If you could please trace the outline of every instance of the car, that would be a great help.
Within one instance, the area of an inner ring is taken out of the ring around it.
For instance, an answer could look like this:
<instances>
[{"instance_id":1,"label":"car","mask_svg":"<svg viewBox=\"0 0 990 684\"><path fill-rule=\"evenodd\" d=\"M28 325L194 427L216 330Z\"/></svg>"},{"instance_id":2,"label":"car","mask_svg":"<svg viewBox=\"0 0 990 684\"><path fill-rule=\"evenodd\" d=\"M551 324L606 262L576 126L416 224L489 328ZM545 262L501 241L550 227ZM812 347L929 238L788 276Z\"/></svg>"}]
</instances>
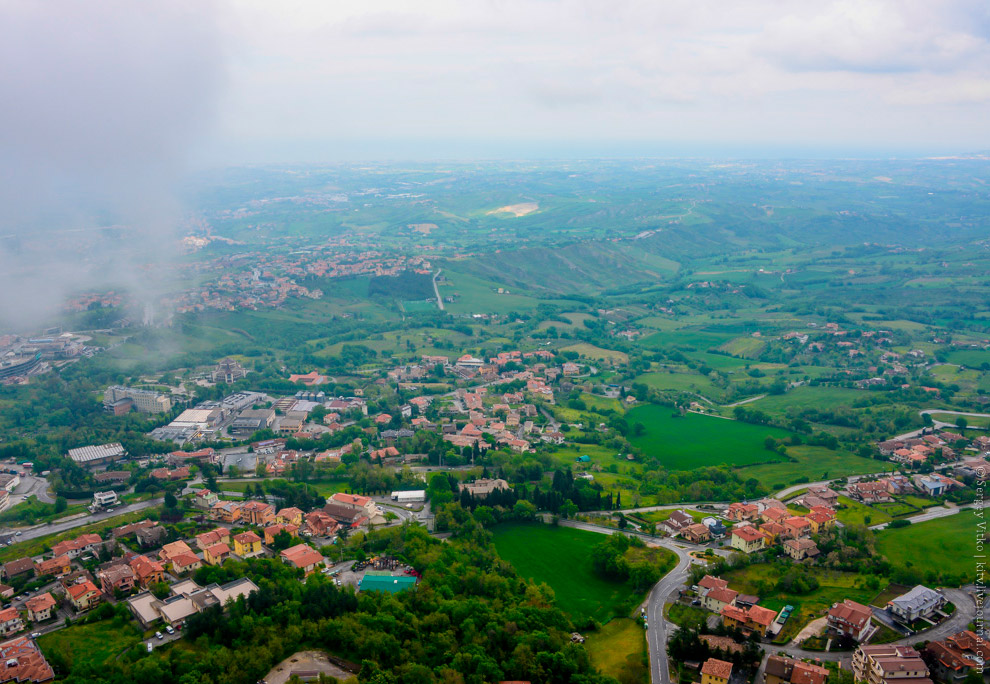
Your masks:
<instances>
[{"instance_id":1,"label":"car","mask_svg":"<svg viewBox=\"0 0 990 684\"><path fill-rule=\"evenodd\" d=\"M166 632L171 635L175 633L175 632L174 628L170 625L168 626L166 626Z\"/></svg>"},{"instance_id":2,"label":"car","mask_svg":"<svg viewBox=\"0 0 990 684\"><path fill-rule=\"evenodd\" d=\"M21 531L17 531L15 534L15 536L21 536L22 534L22 532Z\"/></svg>"},{"instance_id":3,"label":"car","mask_svg":"<svg viewBox=\"0 0 990 684\"><path fill-rule=\"evenodd\" d=\"M694 599L696 600L693 600L691 605L696 606L701 604L701 601L698 599Z\"/></svg>"},{"instance_id":4,"label":"car","mask_svg":"<svg viewBox=\"0 0 990 684\"><path fill-rule=\"evenodd\" d=\"M32 632L30 636L32 637L30 638L37 638L41 636L41 633L39 632Z\"/></svg>"},{"instance_id":5,"label":"car","mask_svg":"<svg viewBox=\"0 0 990 684\"><path fill-rule=\"evenodd\" d=\"M146 645L147 649L147 652L150 653L153 651L153 643L149 641Z\"/></svg>"},{"instance_id":6,"label":"car","mask_svg":"<svg viewBox=\"0 0 990 684\"><path fill-rule=\"evenodd\" d=\"M164 636L161 631L157 631L155 634L155 637L160 640L164 638Z\"/></svg>"}]
</instances>

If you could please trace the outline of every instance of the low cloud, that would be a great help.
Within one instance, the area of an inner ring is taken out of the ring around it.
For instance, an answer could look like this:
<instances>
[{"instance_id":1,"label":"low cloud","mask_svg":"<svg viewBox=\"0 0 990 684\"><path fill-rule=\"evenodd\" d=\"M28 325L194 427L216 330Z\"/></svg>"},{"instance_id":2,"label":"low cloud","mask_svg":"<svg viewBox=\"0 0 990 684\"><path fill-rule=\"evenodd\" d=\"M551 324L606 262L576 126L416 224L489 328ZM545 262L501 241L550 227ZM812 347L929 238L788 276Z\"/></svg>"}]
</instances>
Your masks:
<instances>
[{"instance_id":1,"label":"low cloud","mask_svg":"<svg viewBox=\"0 0 990 684\"><path fill-rule=\"evenodd\" d=\"M155 288L143 266L146 260L167 258L180 210L173 192L191 150L208 128L224 76L216 9L210 2L179 0L139 3L116 0L89 3L4 1L0 23L0 88L6 104L0 110L0 239L0 323L32 325L56 308L68 293L109 281L149 291Z\"/></svg>"}]
</instances>

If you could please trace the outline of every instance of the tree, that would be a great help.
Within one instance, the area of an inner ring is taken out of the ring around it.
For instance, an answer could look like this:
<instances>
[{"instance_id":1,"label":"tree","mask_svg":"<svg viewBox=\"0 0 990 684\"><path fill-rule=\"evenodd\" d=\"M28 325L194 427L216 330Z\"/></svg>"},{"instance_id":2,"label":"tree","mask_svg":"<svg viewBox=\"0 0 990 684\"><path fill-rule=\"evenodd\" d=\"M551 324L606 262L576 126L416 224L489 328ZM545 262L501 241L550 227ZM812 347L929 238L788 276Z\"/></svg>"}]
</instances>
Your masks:
<instances>
[{"instance_id":1,"label":"tree","mask_svg":"<svg viewBox=\"0 0 990 684\"><path fill-rule=\"evenodd\" d=\"M956 425L963 433L968 426L968 422L966 418L962 416L959 416L956 421Z\"/></svg>"},{"instance_id":2,"label":"tree","mask_svg":"<svg viewBox=\"0 0 990 684\"><path fill-rule=\"evenodd\" d=\"M65 497L61 496L57 496L55 500L54 509L55 513L61 513L67 509L67 501Z\"/></svg>"},{"instance_id":3,"label":"tree","mask_svg":"<svg viewBox=\"0 0 990 684\"><path fill-rule=\"evenodd\" d=\"M175 496L171 491L167 491L164 498L164 503L165 507L169 509L173 509L177 508L178 502L177 498Z\"/></svg>"},{"instance_id":4,"label":"tree","mask_svg":"<svg viewBox=\"0 0 990 684\"><path fill-rule=\"evenodd\" d=\"M289 532L283 529L274 536L271 546L276 551L281 551L286 549L293 545L293 537Z\"/></svg>"}]
</instances>

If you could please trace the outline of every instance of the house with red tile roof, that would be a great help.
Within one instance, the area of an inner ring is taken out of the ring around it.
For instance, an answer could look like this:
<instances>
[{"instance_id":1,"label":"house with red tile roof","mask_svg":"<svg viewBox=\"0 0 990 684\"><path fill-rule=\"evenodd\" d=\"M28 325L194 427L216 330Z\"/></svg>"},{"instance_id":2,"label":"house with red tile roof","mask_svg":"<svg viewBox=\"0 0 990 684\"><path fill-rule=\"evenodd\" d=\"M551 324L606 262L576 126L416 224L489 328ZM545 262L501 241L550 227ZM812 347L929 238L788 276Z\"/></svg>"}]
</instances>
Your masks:
<instances>
[{"instance_id":1,"label":"house with red tile roof","mask_svg":"<svg viewBox=\"0 0 990 684\"><path fill-rule=\"evenodd\" d=\"M25 600L24 606L27 612L28 619L35 624L50 619L57 604L53 596L48 591Z\"/></svg>"},{"instance_id":2,"label":"house with red tile roof","mask_svg":"<svg viewBox=\"0 0 990 684\"><path fill-rule=\"evenodd\" d=\"M870 608L846 598L842 603L833 604L827 615L827 622L828 630L840 636L849 637L856 641L861 641L872 632L871 620L873 612Z\"/></svg>"},{"instance_id":3,"label":"house with red tile roof","mask_svg":"<svg viewBox=\"0 0 990 684\"><path fill-rule=\"evenodd\" d=\"M66 594L73 608L78 612L82 612L91 609L100 603L102 595L98 588L91 581L85 580L81 582L66 587Z\"/></svg>"},{"instance_id":4,"label":"house with red tile roof","mask_svg":"<svg viewBox=\"0 0 990 684\"><path fill-rule=\"evenodd\" d=\"M0 636L9 636L18 632L22 631L25 627L24 623L17 609L13 607L9 607L0 611Z\"/></svg>"},{"instance_id":5,"label":"house with red tile roof","mask_svg":"<svg viewBox=\"0 0 990 684\"><path fill-rule=\"evenodd\" d=\"M308 575L316 571L318 565L324 562L323 556L314 549L306 544L302 543L282 551L280 555L284 563L288 564L296 568L304 570L304 575Z\"/></svg>"},{"instance_id":6,"label":"house with red tile roof","mask_svg":"<svg viewBox=\"0 0 990 684\"><path fill-rule=\"evenodd\" d=\"M702 677L701 684L728 684L731 677L733 666L731 662L721 660L714 658L709 658L702 666L701 671Z\"/></svg>"}]
</instances>

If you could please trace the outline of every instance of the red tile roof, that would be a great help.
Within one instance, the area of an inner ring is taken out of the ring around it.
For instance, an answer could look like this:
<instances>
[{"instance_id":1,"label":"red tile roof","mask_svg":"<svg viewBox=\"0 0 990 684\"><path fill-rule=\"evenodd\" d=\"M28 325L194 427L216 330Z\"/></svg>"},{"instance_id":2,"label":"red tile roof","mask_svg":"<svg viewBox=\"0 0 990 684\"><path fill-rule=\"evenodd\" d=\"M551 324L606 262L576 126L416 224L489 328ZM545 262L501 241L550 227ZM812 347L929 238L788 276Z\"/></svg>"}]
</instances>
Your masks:
<instances>
[{"instance_id":1,"label":"red tile roof","mask_svg":"<svg viewBox=\"0 0 990 684\"><path fill-rule=\"evenodd\" d=\"M708 675L724 679L729 679L731 675L733 664L729 662L713 658L709 658L703 665L701 671L703 675Z\"/></svg>"}]
</instances>

